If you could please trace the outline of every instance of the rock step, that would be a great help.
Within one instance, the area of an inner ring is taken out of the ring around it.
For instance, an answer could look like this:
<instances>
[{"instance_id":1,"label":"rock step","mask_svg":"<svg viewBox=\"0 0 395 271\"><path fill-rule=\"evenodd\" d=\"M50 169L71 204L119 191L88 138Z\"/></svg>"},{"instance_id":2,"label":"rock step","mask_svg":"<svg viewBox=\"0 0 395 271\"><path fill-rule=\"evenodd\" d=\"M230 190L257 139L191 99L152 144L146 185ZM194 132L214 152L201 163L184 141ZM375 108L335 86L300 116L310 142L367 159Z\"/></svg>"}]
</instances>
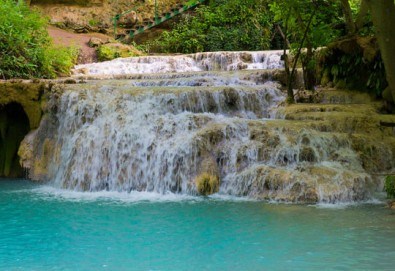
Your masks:
<instances>
[{"instance_id":1,"label":"rock step","mask_svg":"<svg viewBox=\"0 0 395 271\"><path fill-rule=\"evenodd\" d=\"M381 123L391 123L395 122L395 115L383 114L378 113L378 108L380 104L376 103L372 103L370 104L301 104L297 104L279 108L276 114L277 118L283 119L289 122L294 126L299 122L302 122L301 125L310 125L310 127L315 127L315 129L326 132L337 132L353 133L357 132L374 133L379 132L389 136L395 135L395 129L392 127L386 127L381 125Z\"/></svg>"}]
</instances>

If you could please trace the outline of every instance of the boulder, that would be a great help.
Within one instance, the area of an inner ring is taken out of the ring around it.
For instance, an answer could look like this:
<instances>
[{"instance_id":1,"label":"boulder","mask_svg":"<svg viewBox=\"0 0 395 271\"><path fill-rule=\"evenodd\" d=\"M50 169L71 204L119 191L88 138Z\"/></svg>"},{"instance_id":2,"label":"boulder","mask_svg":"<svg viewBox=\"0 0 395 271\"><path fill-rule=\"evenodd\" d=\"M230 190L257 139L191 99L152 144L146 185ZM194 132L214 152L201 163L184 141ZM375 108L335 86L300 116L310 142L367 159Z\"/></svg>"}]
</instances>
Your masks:
<instances>
[{"instance_id":1,"label":"boulder","mask_svg":"<svg viewBox=\"0 0 395 271\"><path fill-rule=\"evenodd\" d=\"M95 37L92 37L89 41L88 43L89 47L95 48L93 47L98 47L103 44L104 44L103 40L100 39Z\"/></svg>"}]
</instances>

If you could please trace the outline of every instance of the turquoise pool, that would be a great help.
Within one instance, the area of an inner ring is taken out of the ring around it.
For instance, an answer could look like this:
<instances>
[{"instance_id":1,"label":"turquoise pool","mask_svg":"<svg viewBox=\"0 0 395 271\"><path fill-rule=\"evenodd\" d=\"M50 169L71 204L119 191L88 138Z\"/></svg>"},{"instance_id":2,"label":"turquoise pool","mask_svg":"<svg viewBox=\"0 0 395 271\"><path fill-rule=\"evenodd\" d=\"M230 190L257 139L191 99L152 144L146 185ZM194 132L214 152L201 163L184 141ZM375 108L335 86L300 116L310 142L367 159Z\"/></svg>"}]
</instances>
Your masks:
<instances>
[{"instance_id":1,"label":"turquoise pool","mask_svg":"<svg viewBox=\"0 0 395 271\"><path fill-rule=\"evenodd\" d=\"M0 180L0 270L395 270L395 212L385 208L383 204L368 204L343 207L336 206L328 207L279 204L224 198L198 198L168 195L162 196L153 194L83 193L64 192L24 181L14 181Z\"/></svg>"}]
</instances>

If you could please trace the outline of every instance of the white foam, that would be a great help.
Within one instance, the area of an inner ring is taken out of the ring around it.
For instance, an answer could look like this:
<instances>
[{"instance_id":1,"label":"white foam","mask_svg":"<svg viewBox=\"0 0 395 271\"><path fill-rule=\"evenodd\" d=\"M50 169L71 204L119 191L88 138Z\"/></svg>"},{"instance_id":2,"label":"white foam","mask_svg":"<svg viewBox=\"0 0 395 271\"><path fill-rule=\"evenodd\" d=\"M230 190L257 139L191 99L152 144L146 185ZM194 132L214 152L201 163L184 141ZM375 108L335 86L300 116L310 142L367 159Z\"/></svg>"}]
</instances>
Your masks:
<instances>
[{"instance_id":1,"label":"white foam","mask_svg":"<svg viewBox=\"0 0 395 271\"><path fill-rule=\"evenodd\" d=\"M224 201L241 202L258 202L259 200L253 198L245 197L240 197L229 195L221 194L217 193L209 196L207 197L211 200L220 201Z\"/></svg>"},{"instance_id":2,"label":"white foam","mask_svg":"<svg viewBox=\"0 0 395 271\"><path fill-rule=\"evenodd\" d=\"M39 188L35 188L29 191L33 193L38 195L40 199L55 200L80 201L88 202L91 201L105 201L129 203L150 202L176 202L187 201L192 202L196 201L200 201L204 198L183 194L176 194L168 192L163 194L152 192L140 192L136 191L126 192L109 191L87 192L83 192L61 189L56 188L49 186L40 186Z\"/></svg>"},{"instance_id":3,"label":"white foam","mask_svg":"<svg viewBox=\"0 0 395 271\"><path fill-rule=\"evenodd\" d=\"M317 208L330 209L343 209L347 208L352 207L363 205L381 205L385 203L385 202L379 199L369 199L369 200L349 202L342 202L330 203L320 202L314 205L309 205Z\"/></svg>"},{"instance_id":4,"label":"white foam","mask_svg":"<svg viewBox=\"0 0 395 271\"><path fill-rule=\"evenodd\" d=\"M89 192L71 191L73 190L60 189L45 185L37 188L14 191L16 193L32 193L37 195L40 199L51 200L61 200L83 202L104 201L114 203L114 202L125 203L142 203L146 202L151 203L176 202L183 202L194 203L206 201L242 202L258 202L258 200L251 198L226 195L216 193L207 197L197 196L193 196L185 194L176 194L168 192L163 194L152 192L143 192L133 191L129 192L107 191Z\"/></svg>"}]
</instances>

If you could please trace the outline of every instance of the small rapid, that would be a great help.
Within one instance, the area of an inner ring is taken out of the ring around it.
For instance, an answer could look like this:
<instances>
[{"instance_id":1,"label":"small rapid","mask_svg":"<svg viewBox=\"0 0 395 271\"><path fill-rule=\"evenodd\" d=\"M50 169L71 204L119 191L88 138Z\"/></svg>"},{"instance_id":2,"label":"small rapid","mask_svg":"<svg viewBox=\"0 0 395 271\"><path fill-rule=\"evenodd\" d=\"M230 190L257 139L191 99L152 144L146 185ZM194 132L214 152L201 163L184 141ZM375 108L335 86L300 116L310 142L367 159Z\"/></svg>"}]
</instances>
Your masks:
<instances>
[{"instance_id":1,"label":"small rapid","mask_svg":"<svg viewBox=\"0 0 395 271\"><path fill-rule=\"evenodd\" d=\"M140 74L192 72L213 71L228 71L247 70L270 69L275 69L282 68L283 64L281 60L282 51L259 51L255 52L215 52L201 53L186 55L164 56L150 56L140 57L120 58L106 62L90 64L77 65L74 70L74 76L79 77L92 76L109 78L113 78L121 75L134 74Z\"/></svg>"}]
</instances>

